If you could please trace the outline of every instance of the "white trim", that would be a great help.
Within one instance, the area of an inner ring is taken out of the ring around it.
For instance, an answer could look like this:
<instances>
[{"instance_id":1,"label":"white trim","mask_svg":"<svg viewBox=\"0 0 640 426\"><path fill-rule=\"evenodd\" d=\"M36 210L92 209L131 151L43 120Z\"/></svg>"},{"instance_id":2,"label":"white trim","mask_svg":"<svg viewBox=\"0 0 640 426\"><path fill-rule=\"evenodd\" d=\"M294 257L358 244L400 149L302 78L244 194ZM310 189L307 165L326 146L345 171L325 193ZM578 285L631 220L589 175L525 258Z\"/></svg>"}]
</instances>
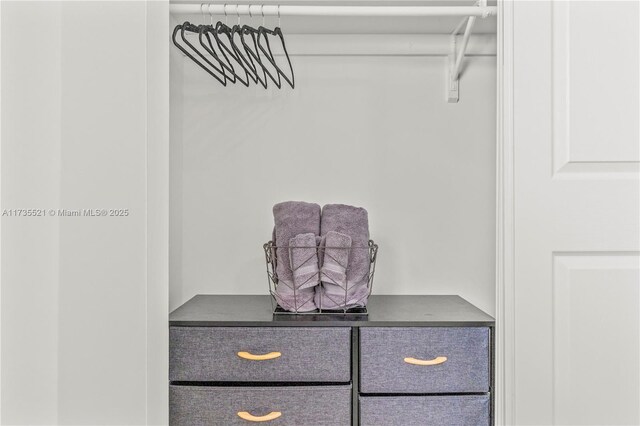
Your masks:
<instances>
[{"instance_id":1,"label":"white trim","mask_svg":"<svg viewBox=\"0 0 640 426\"><path fill-rule=\"evenodd\" d=\"M2 422L2 385L1 387L2 379L2 327L2 320L1 322L2 314L2 273L2 253L1 249L2 245L1 243L2 239L2 226L0 221L0 425ZM2 160L2 112L1 103L2 95L2 56L0 50L0 208L2 208L2 177L2 166L1 168ZM1 34L2 10L3 9L2 2L0 2L0 47L2 38Z\"/></svg>"},{"instance_id":2,"label":"white trim","mask_svg":"<svg viewBox=\"0 0 640 426\"><path fill-rule=\"evenodd\" d=\"M515 316L514 289L515 233L514 202L515 198L514 175L513 106L513 15L514 1L502 0L498 2L498 14L497 25L498 35L497 62L497 135L496 216L496 363L495 416L497 425L515 425Z\"/></svg>"},{"instance_id":3,"label":"white trim","mask_svg":"<svg viewBox=\"0 0 640 426\"><path fill-rule=\"evenodd\" d=\"M147 102L146 111L147 115L146 210L146 298L147 343L146 406L146 424L157 425L168 424L168 370L169 256L168 252L169 236L169 42L169 2L165 1L146 1L146 14Z\"/></svg>"}]
</instances>

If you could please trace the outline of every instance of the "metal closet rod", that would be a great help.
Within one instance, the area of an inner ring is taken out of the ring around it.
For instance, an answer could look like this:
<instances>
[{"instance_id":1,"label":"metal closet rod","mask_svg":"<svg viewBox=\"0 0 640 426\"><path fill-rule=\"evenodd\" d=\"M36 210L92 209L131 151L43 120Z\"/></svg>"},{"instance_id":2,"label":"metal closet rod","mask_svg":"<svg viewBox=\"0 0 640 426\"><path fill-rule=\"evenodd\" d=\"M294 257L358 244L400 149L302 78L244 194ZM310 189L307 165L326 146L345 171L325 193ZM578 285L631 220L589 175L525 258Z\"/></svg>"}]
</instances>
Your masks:
<instances>
[{"instance_id":1,"label":"metal closet rod","mask_svg":"<svg viewBox=\"0 0 640 426\"><path fill-rule=\"evenodd\" d=\"M255 17L263 15L270 16L306 16L343 17L412 17L445 16L487 17L496 15L498 7L485 5L473 6L335 6L267 5L253 4L249 5L225 4L215 3L176 3L170 5L171 14L200 14L227 15L231 18L238 15Z\"/></svg>"}]
</instances>

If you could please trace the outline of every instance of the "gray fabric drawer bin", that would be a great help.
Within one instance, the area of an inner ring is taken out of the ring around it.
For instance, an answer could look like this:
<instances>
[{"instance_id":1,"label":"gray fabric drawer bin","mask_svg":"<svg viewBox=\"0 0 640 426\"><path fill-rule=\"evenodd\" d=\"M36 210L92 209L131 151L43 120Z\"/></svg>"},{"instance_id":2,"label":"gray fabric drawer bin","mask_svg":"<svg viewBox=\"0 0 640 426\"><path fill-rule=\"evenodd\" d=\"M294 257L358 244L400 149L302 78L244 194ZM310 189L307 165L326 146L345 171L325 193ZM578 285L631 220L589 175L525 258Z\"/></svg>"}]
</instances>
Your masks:
<instances>
[{"instance_id":1,"label":"gray fabric drawer bin","mask_svg":"<svg viewBox=\"0 0 640 426\"><path fill-rule=\"evenodd\" d=\"M351 331L349 327L325 328L321 327L170 327L169 375L170 381L227 381L252 382L350 382L351 344ZM263 355L279 351L280 357L266 360L250 360L239 357L238 352L246 352L256 355Z\"/></svg>"},{"instance_id":2,"label":"gray fabric drawer bin","mask_svg":"<svg viewBox=\"0 0 640 426\"><path fill-rule=\"evenodd\" d=\"M489 395L463 395L437 396L428 396L360 397L360 426L424 426L428 425L447 426L489 426L489 415L490 399Z\"/></svg>"},{"instance_id":3,"label":"gray fabric drawer bin","mask_svg":"<svg viewBox=\"0 0 640 426\"><path fill-rule=\"evenodd\" d=\"M397 328L393 327L377 328L362 327L360 331L360 392L365 393L478 393L489 391L489 327L451 327ZM437 360L439 357L446 357L446 361L435 365L416 365L408 363L404 358L414 358L418 360Z\"/></svg>"},{"instance_id":4,"label":"gray fabric drawer bin","mask_svg":"<svg viewBox=\"0 0 640 426\"><path fill-rule=\"evenodd\" d=\"M170 406L170 425L174 426L225 425L249 425L253 422L241 418L238 413L247 413L258 417L279 411L280 417L261 423L267 425L291 425L298 426L311 425L344 426L350 424L351 410L351 385L302 387L297 386L277 387L218 387L196 386L173 386L169 388Z\"/></svg>"}]
</instances>

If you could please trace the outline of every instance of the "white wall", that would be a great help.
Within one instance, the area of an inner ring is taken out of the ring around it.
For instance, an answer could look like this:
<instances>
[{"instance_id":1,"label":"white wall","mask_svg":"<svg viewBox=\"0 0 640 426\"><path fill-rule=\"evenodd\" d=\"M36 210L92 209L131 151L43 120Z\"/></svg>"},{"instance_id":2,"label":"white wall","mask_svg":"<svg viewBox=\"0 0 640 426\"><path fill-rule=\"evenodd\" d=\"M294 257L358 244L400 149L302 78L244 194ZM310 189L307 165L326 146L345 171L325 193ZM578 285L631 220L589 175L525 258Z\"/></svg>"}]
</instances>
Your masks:
<instances>
[{"instance_id":1,"label":"white wall","mask_svg":"<svg viewBox=\"0 0 640 426\"><path fill-rule=\"evenodd\" d=\"M410 50L425 43L425 36L387 36L384 51L400 54L374 55L377 39L358 38L357 46L370 54L337 56L330 52L351 42L333 43L330 35L309 39L304 49L325 54L293 57L297 87L283 91L221 86L172 47L171 52L171 252L170 306L174 308L198 293L231 294L267 294L262 244L270 238L273 221L270 207L283 200L303 200L324 203L343 202L368 208L372 236L380 246L374 293L380 294L459 294L489 313L494 313L496 64L495 56L472 56L461 80L459 104L445 102L445 57L419 54ZM292 34L290 42L303 49Z\"/></svg>"},{"instance_id":2,"label":"white wall","mask_svg":"<svg viewBox=\"0 0 640 426\"><path fill-rule=\"evenodd\" d=\"M59 3L20 4L2 1L1 42L2 87L1 180L2 209L23 208L56 208L60 204L61 126L60 100L61 96L61 7ZM59 296L59 221L55 219L2 217L1 222L1 351L1 424L53 424L58 417L58 365L59 343L58 321L60 305ZM42 37L35 32L25 31L23 18L29 16L32 24L50 36ZM32 46L32 51L24 50L24 44Z\"/></svg>"},{"instance_id":3,"label":"white wall","mask_svg":"<svg viewBox=\"0 0 640 426\"><path fill-rule=\"evenodd\" d=\"M158 261L162 256L162 244L154 245L153 263L148 264L148 236L158 237L165 215L161 209L154 210L155 221L147 222L148 208L162 205L160 180L148 182L147 155L155 160L152 177L161 174L163 151L153 144L163 144L163 124L156 121L167 107L167 51L154 49L154 41L166 46L167 9L149 8L142 2L2 2L2 194L2 209L129 209L128 217L2 217L1 300L2 326L2 353L1 366L2 424L138 424L166 422L166 281ZM161 21L163 32L147 40L147 17L153 19L148 28ZM149 83L147 76L148 63L163 67ZM154 322L153 338L147 339L147 322ZM148 100L148 83L155 92ZM147 277L157 280L149 288ZM147 124L159 126L148 132ZM155 354L156 364L148 362ZM149 100L157 105L148 109Z\"/></svg>"}]
</instances>

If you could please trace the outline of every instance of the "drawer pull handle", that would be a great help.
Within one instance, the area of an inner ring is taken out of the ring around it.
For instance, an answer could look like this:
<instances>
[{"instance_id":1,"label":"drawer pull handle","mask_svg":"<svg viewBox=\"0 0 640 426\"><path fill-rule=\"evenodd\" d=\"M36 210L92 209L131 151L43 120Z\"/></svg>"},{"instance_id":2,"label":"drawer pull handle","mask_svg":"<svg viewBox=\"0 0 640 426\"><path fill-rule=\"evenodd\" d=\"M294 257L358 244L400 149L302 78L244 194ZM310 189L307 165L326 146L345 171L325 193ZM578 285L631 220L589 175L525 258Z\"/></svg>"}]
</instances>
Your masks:
<instances>
[{"instance_id":1,"label":"drawer pull handle","mask_svg":"<svg viewBox=\"0 0 640 426\"><path fill-rule=\"evenodd\" d=\"M441 364L447 361L447 357L441 356L440 356L430 360L424 360L418 359L411 357L404 358L404 362L414 365L420 365L424 366L435 365Z\"/></svg>"},{"instance_id":2,"label":"drawer pull handle","mask_svg":"<svg viewBox=\"0 0 640 426\"><path fill-rule=\"evenodd\" d=\"M269 360L277 358L281 356L281 352L271 352L266 354L258 355L252 354L248 352L238 352L237 355L241 358L249 360L258 361Z\"/></svg>"},{"instance_id":3,"label":"drawer pull handle","mask_svg":"<svg viewBox=\"0 0 640 426\"><path fill-rule=\"evenodd\" d=\"M255 416L245 411L236 413L239 417L245 420L253 422L261 422L270 421L275 419L281 416L283 413L275 411L263 416Z\"/></svg>"}]
</instances>

